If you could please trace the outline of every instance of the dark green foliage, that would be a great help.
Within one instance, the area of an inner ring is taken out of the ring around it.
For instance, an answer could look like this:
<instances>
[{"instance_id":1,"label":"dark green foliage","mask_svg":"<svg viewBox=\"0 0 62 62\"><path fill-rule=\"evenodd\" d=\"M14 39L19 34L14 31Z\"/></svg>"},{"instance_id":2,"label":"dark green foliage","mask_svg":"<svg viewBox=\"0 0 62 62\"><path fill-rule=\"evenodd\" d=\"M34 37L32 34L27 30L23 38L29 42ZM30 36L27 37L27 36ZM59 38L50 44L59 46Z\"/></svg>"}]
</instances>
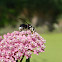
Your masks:
<instances>
[{"instance_id":1,"label":"dark green foliage","mask_svg":"<svg viewBox=\"0 0 62 62\"><path fill-rule=\"evenodd\" d=\"M15 25L17 21L16 20L16 19L19 14L23 9L23 8L27 8L29 12L29 14L33 15L31 14L35 12L35 11L40 12L41 11L46 14L47 12L48 14L48 11L52 9L53 13L52 17L53 15L56 20L56 16L62 13L62 0L0 0L0 27L6 26L4 25L7 24ZM52 23L56 22L57 21L52 21ZM30 17L31 17L31 16L30 15ZM29 17L28 16L28 18L29 18ZM24 21L23 20L23 22L24 22Z\"/></svg>"}]
</instances>

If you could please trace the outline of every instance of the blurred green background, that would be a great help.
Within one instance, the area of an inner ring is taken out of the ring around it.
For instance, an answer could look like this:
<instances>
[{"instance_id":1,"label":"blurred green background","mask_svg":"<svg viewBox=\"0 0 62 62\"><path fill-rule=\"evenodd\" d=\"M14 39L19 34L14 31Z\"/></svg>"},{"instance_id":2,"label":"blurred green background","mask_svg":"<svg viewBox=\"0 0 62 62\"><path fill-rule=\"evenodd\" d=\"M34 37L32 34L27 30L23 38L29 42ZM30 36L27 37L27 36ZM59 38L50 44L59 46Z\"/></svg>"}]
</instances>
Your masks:
<instances>
[{"instance_id":1,"label":"blurred green background","mask_svg":"<svg viewBox=\"0 0 62 62\"><path fill-rule=\"evenodd\" d=\"M28 23L33 25L38 33L43 37L46 39L46 48L44 53L40 53L39 56L38 56L34 54L32 54L31 62L62 62L62 0L0 0L0 35L6 34L6 33L10 32L10 33L14 31L14 30L18 30L18 27L21 26L19 25L23 23L28 24ZM22 62L25 62L25 58L24 61Z\"/></svg>"}]
</instances>

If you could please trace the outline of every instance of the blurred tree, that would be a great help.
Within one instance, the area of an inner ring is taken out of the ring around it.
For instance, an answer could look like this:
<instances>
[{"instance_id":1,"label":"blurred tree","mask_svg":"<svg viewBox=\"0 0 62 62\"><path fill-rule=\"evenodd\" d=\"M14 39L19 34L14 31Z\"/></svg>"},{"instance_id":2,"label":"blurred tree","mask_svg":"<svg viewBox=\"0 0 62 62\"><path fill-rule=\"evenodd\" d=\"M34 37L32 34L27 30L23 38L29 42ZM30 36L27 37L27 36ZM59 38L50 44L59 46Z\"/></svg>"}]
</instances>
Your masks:
<instances>
[{"instance_id":1,"label":"blurred tree","mask_svg":"<svg viewBox=\"0 0 62 62\"><path fill-rule=\"evenodd\" d=\"M50 31L54 30L53 29L53 23L56 23L58 21L56 19L58 15L62 14L62 0L0 0L0 27L4 26L6 24L12 24L14 26L15 25L17 21L16 22L17 17L21 14L24 14L26 18L29 18L27 19L32 20L33 17L37 16L38 17L38 21L40 21L36 24L34 25L38 25L36 26L44 24L44 23L47 19L48 24L49 22L48 26ZM24 9L25 7L26 9L27 10ZM42 22L42 24L39 23Z\"/></svg>"}]
</instances>

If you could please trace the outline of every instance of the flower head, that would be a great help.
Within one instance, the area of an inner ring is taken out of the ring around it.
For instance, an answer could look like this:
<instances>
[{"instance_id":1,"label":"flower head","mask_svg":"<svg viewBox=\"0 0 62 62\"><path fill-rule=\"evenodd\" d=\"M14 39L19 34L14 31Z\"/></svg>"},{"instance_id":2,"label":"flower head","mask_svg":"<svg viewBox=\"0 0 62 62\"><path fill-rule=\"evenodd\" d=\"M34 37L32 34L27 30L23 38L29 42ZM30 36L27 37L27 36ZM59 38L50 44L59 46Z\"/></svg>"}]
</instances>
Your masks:
<instances>
[{"instance_id":1,"label":"flower head","mask_svg":"<svg viewBox=\"0 0 62 62\"><path fill-rule=\"evenodd\" d=\"M32 52L35 52L33 53L38 55L40 52L44 52L45 46L45 40L36 32L31 33L31 31L29 30L26 31L24 31L18 32L20 31L15 31L11 33L7 33L7 35L5 34L4 33L3 38L3 40L1 35L0 37L0 56L1 60L0 61L2 62L6 62L4 61L9 62L16 62L14 61L20 59L18 60L20 60L23 54L25 55L27 59L31 57ZM14 59L15 57L15 60Z\"/></svg>"}]
</instances>

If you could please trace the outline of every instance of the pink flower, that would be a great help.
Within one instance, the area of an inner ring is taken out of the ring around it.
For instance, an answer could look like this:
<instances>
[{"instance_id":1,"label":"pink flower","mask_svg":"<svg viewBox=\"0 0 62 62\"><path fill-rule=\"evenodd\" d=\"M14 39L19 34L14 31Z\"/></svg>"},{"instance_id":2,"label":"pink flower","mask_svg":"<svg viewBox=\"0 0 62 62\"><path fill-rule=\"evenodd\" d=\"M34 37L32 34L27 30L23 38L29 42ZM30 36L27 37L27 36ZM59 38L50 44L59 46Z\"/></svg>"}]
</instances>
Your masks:
<instances>
[{"instance_id":1,"label":"pink flower","mask_svg":"<svg viewBox=\"0 0 62 62\"><path fill-rule=\"evenodd\" d=\"M27 30L27 34L30 35L31 33L31 31L29 30Z\"/></svg>"},{"instance_id":2,"label":"pink flower","mask_svg":"<svg viewBox=\"0 0 62 62\"><path fill-rule=\"evenodd\" d=\"M40 52L44 52L45 46L45 42L47 42L43 39L45 38L43 38L36 32L31 33L31 31L29 30L25 31L18 32L20 31L15 31L11 33L7 33L7 34L8 35L4 34L3 37L3 40L1 35L0 37L0 61L3 62L15 62L16 59L17 60L19 60L17 59L21 60L20 56L21 58L23 54L25 55L27 59L31 57L32 52L35 52L33 53L38 55ZM15 60L14 60L14 57L15 59Z\"/></svg>"},{"instance_id":3,"label":"pink flower","mask_svg":"<svg viewBox=\"0 0 62 62\"><path fill-rule=\"evenodd\" d=\"M26 51L25 53L26 59L30 58L32 53L30 51Z\"/></svg>"},{"instance_id":4,"label":"pink flower","mask_svg":"<svg viewBox=\"0 0 62 62\"><path fill-rule=\"evenodd\" d=\"M2 40L2 36L0 36L0 42Z\"/></svg>"}]
</instances>

